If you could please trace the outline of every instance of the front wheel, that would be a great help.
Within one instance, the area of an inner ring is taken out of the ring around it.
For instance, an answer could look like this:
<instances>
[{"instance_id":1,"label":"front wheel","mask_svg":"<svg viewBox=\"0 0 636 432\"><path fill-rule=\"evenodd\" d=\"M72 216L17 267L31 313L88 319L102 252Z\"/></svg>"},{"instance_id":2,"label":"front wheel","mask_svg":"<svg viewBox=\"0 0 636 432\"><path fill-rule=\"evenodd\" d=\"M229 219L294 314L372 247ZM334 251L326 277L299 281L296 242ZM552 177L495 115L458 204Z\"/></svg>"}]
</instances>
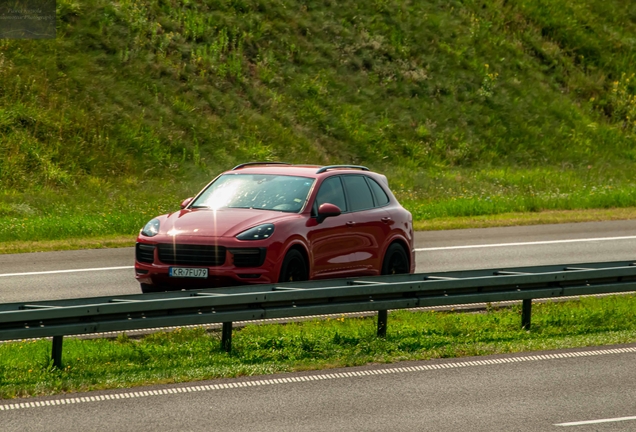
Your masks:
<instances>
[{"instance_id":1,"label":"front wheel","mask_svg":"<svg viewBox=\"0 0 636 432\"><path fill-rule=\"evenodd\" d=\"M382 275L405 274L410 272L408 257L403 247L396 243L392 243L388 248L383 261L382 270Z\"/></svg>"},{"instance_id":2,"label":"front wheel","mask_svg":"<svg viewBox=\"0 0 636 432\"><path fill-rule=\"evenodd\" d=\"M279 282L283 282L304 281L308 279L308 274L307 265L303 256L298 250L292 249L286 255L283 262L280 273Z\"/></svg>"}]
</instances>

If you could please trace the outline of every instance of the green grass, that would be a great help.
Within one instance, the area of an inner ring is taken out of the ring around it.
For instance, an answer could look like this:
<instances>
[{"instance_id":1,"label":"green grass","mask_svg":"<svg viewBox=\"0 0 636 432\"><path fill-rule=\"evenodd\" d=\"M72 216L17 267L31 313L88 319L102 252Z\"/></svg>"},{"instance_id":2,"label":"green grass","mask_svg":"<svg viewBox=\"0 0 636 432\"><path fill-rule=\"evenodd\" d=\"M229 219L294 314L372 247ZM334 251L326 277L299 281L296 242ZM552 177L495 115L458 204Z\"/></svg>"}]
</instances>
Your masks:
<instances>
[{"instance_id":1,"label":"green grass","mask_svg":"<svg viewBox=\"0 0 636 432\"><path fill-rule=\"evenodd\" d=\"M521 223L551 223L635 217L632 211L620 210L636 207L636 187L628 165L614 165L562 171L548 168L522 169L452 169L427 172L414 176L392 167L387 167L390 184L402 204L411 211L418 229L462 228L481 226L510 225L512 220ZM87 239L86 245L94 244L89 239L128 237L131 241L146 222L157 215L178 210L179 203L185 198L193 195L211 179L206 175L189 174L180 180L150 179L137 183L131 178L110 181L94 178L82 185L55 191L45 189L27 192L8 191L0 194L0 243L7 245L23 242L27 246L0 247L0 252L28 251L33 242L42 243L75 239ZM603 209L607 211L590 211L587 217L582 210ZM521 213L528 213L526 217L516 217ZM478 218L490 221L484 225ZM75 242L76 247L81 247L81 242Z\"/></svg>"},{"instance_id":2,"label":"green grass","mask_svg":"<svg viewBox=\"0 0 636 432\"><path fill-rule=\"evenodd\" d=\"M179 185L162 185L159 181L155 181L152 186L119 182L115 184L103 182L64 192L54 193L50 191L5 195L5 201L0 201L0 241L11 241L56 240L74 238L86 238L113 235L134 235L150 219L158 214L177 210L182 199L170 187L180 190Z\"/></svg>"},{"instance_id":3,"label":"green grass","mask_svg":"<svg viewBox=\"0 0 636 432\"><path fill-rule=\"evenodd\" d=\"M630 175L636 167L636 41L636 5L629 0L411 1L383 0L283 0L279 2L198 0L57 0L57 40L0 40L0 241L25 241L134 234L153 214L175 209L182 197L191 195L218 172L246 160L286 160L294 162L363 164L388 175L397 194L418 220L562 209L626 207L636 206L635 185Z\"/></svg>"},{"instance_id":4,"label":"green grass","mask_svg":"<svg viewBox=\"0 0 636 432\"><path fill-rule=\"evenodd\" d=\"M546 167L527 169L496 168L475 170L446 170L421 178L394 185L403 205L412 212L415 220L429 220L438 218L489 215L516 212L535 212L551 210L598 209L617 207L633 207L636 203L636 184L628 166L618 163L611 165L590 166L580 169L557 169Z\"/></svg>"},{"instance_id":5,"label":"green grass","mask_svg":"<svg viewBox=\"0 0 636 432\"><path fill-rule=\"evenodd\" d=\"M389 316L388 333L385 339L375 337L376 323L374 318L345 318L280 325L252 325L234 331L232 355L220 350L219 332L207 332L201 328L156 333L139 339L132 339L123 335L115 339L82 340L69 338L64 339L63 370L52 368L50 360L50 341L42 340L0 344L0 398L8 398L164 383L182 382L225 377L248 376L283 372L440 358L447 358L626 343L636 341L636 296L599 297L561 303L542 303L533 305L532 329L527 331L520 329L520 307L501 309L490 308L485 313L459 313L394 311Z\"/></svg>"}]
</instances>

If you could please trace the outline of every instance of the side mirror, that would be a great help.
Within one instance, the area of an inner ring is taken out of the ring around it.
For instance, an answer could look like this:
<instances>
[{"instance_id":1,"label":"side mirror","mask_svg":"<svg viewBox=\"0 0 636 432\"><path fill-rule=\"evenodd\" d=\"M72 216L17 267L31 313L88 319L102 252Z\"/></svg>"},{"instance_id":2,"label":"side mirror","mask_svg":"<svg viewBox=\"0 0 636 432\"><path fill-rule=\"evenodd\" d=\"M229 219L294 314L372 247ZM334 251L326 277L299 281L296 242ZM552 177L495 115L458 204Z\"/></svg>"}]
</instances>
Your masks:
<instances>
[{"instance_id":1,"label":"side mirror","mask_svg":"<svg viewBox=\"0 0 636 432\"><path fill-rule=\"evenodd\" d=\"M331 217L338 216L342 213L339 207L333 204L329 203L325 203L320 206L318 210L317 221L320 225L326 218Z\"/></svg>"},{"instance_id":2,"label":"side mirror","mask_svg":"<svg viewBox=\"0 0 636 432\"><path fill-rule=\"evenodd\" d=\"M182 209L183 209L188 206L193 199L193 197L190 197L181 202L180 207Z\"/></svg>"}]
</instances>

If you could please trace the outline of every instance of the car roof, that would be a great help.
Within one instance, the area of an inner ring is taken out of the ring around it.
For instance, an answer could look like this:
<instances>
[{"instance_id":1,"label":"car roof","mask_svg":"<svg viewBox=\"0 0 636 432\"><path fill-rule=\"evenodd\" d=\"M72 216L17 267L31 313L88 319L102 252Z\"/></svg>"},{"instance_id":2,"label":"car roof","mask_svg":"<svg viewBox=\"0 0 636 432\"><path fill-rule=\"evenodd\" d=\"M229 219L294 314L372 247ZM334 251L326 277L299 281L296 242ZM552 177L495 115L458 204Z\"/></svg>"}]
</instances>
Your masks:
<instances>
[{"instance_id":1,"label":"car roof","mask_svg":"<svg viewBox=\"0 0 636 432\"><path fill-rule=\"evenodd\" d=\"M366 168L350 165L331 165L327 166L317 165L296 165L277 163L270 164L265 162L261 163L253 163L243 166L240 165L231 170L225 172L224 174L264 174L287 175L292 175L316 178L334 171L343 172L352 172L359 173L363 171L367 173L373 173ZM324 171L319 173L318 171Z\"/></svg>"}]
</instances>

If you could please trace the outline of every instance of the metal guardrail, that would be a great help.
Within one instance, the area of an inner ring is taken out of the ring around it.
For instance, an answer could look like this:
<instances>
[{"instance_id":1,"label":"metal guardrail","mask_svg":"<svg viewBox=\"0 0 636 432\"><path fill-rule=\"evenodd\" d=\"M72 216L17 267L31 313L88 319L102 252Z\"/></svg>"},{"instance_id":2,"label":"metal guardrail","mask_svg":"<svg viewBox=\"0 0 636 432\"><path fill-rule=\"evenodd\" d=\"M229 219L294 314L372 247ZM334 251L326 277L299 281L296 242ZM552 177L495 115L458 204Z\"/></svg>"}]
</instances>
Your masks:
<instances>
[{"instance_id":1,"label":"metal guardrail","mask_svg":"<svg viewBox=\"0 0 636 432\"><path fill-rule=\"evenodd\" d=\"M20 303L0 304L0 340L10 340L53 336L52 358L55 366L61 367L63 336L170 326L197 325L223 322L222 345L227 351L231 350L232 322L354 312L378 311L378 336L385 337L387 326L387 310L516 300L523 300L521 326L530 329L532 299L636 291L636 264L632 262L612 262L451 272L338 279L160 293Z\"/></svg>"}]
</instances>

